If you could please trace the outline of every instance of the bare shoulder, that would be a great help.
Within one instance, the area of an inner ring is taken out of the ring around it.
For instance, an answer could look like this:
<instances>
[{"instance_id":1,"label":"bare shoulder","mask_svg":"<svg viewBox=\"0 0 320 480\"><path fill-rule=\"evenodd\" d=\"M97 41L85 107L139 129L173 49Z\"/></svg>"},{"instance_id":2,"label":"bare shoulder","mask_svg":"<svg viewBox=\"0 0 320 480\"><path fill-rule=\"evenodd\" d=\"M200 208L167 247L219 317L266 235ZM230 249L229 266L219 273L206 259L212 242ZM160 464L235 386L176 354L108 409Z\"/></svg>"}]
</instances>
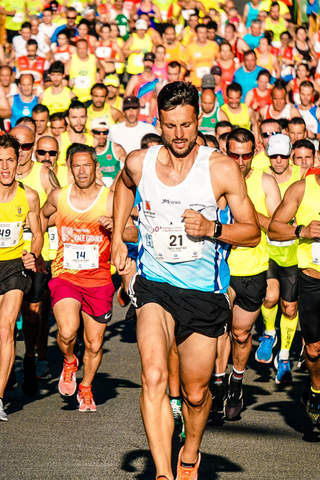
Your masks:
<instances>
[{"instance_id":1,"label":"bare shoulder","mask_svg":"<svg viewBox=\"0 0 320 480\"><path fill-rule=\"evenodd\" d=\"M285 194L285 198L288 199L293 200L297 200L299 203L302 199L305 191L306 180L304 179L293 183L287 190Z\"/></svg>"},{"instance_id":2,"label":"bare shoulder","mask_svg":"<svg viewBox=\"0 0 320 480\"><path fill-rule=\"evenodd\" d=\"M214 175L219 175L219 178L223 178L228 177L231 179L235 174L237 179L241 173L238 166L234 160L227 156L219 152L213 152L210 157L209 162L210 168L210 172Z\"/></svg>"},{"instance_id":3,"label":"bare shoulder","mask_svg":"<svg viewBox=\"0 0 320 480\"><path fill-rule=\"evenodd\" d=\"M58 188L53 189L49 195L47 201L56 207L58 206L58 202L61 190L62 190L61 187L56 187Z\"/></svg>"},{"instance_id":4,"label":"bare shoulder","mask_svg":"<svg viewBox=\"0 0 320 480\"><path fill-rule=\"evenodd\" d=\"M268 173L264 172L262 172L262 185L265 191L265 193L269 193L266 190L269 188L277 188L278 190L278 185L274 177Z\"/></svg>"},{"instance_id":5,"label":"bare shoulder","mask_svg":"<svg viewBox=\"0 0 320 480\"><path fill-rule=\"evenodd\" d=\"M146 150L138 149L140 150L135 150L129 153L127 157L125 162L125 166L126 172L130 174L130 175L134 174L141 173L142 168L144 160L146 154Z\"/></svg>"},{"instance_id":6,"label":"bare shoulder","mask_svg":"<svg viewBox=\"0 0 320 480\"><path fill-rule=\"evenodd\" d=\"M38 202L39 202L39 196L37 192L31 188L25 185L24 184L24 188L29 206L34 205Z\"/></svg>"}]
</instances>

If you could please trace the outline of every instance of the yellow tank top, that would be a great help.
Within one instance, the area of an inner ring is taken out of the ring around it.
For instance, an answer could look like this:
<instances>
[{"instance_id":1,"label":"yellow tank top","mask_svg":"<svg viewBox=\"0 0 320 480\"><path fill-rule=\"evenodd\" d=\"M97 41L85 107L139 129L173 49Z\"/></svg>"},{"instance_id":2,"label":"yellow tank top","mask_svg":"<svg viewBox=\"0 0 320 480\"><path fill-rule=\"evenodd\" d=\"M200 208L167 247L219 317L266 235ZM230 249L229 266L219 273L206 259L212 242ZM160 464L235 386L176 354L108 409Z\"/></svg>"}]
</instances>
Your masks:
<instances>
[{"instance_id":1,"label":"yellow tank top","mask_svg":"<svg viewBox=\"0 0 320 480\"><path fill-rule=\"evenodd\" d=\"M273 71L272 58L273 57L271 53L269 54L269 58L267 63L262 63L261 60L261 54L258 49L255 49L255 50L257 57L257 65L267 70L272 74Z\"/></svg>"},{"instance_id":2,"label":"yellow tank top","mask_svg":"<svg viewBox=\"0 0 320 480\"><path fill-rule=\"evenodd\" d=\"M273 24L268 16L265 21L266 26L266 30L271 30L274 34L274 36L273 41L278 42L280 42L280 37L281 33L287 30L284 19L281 17L280 16L278 24Z\"/></svg>"},{"instance_id":3,"label":"yellow tank top","mask_svg":"<svg viewBox=\"0 0 320 480\"><path fill-rule=\"evenodd\" d=\"M56 257L58 245L58 234L56 226L53 226L48 228L49 250L49 260L54 260ZM57 169L56 175L58 180L61 187L62 188L66 186L68 186L68 167L63 165L59 165Z\"/></svg>"},{"instance_id":4,"label":"yellow tank top","mask_svg":"<svg viewBox=\"0 0 320 480\"><path fill-rule=\"evenodd\" d=\"M123 99L119 96L117 96L116 99L116 101L114 105L112 105L112 106L120 111L122 111L123 101Z\"/></svg>"},{"instance_id":5,"label":"yellow tank top","mask_svg":"<svg viewBox=\"0 0 320 480\"><path fill-rule=\"evenodd\" d=\"M136 33L131 34L133 38L133 42L129 50L142 50L142 52L138 54L136 53L131 53L127 60L127 72L130 74L138 74L143 72L144 68L143 57L146 52L151 52L153 47L153 43L151 38L147 33L143 39L140 39Z\"/></svg>"},{"instance_id":6,"label":"yellow tank top","mask_svg":"<svg viewBox=\"0 0 320 480\"><path fill-rule=\"evenodd\" d=\"M43 206L47 199L47 195L41 183L41 170L44 166L42 164L37 162L33 162L33 166L29 174L24 178L20 180L23 184L34 190L38 193L40 202L40 208ZM49 243L47 231L44 236L44 242L43 247L41 253L44 260L47 261L49 260ZM29 253L31 246L32 233L28 230L24 232L24 237L25 243L24 247Z\"/></svg>"},{"instance_id":7,"label":"yellow tank top","mask_svg":"<svg viewBox=\"0 0 320 480\"><path fill-rule=\"evenodd\" d=\"M226 114L228 116L229 120L232 125L237 125L242 128L248 129L249 130L251 129L251 125L250 118L247 105L241 103L241 112L235 114L231 112L228 105L226 104L222 105L221 108Z\"/></svg>"},{"instance_id":8,"label":"yellow tank top","mask_svg":"<svg viewBox=\"0 0 320 480\"><path fill-rule=\"evenodd\" d=\"M53 95L51 92L53 87L48 87L44 92L43 101L42 99L42 104L46 106L49 110L50 115L59 112L65 112L68 108L71 102L70 95L70 89L65 86L61 93L57 95Z\"/></svg>"},{"instance_id":9,"label":"yellow tank top","mask_svg":"<svg viewBox=\"0 0 320 480\"><path fill-rule=\"evenodd\" d=\"M21 257L24 248L23 229L28 212L30 211L23 183L17 182L18 184L15 196L9 203L0 203L0 261L13 260Z\"/></svg>"},{"instance_id":10,"label":"yellow tank top","mask_svg":"<svg viewBox=\"0 0 320 480\"><path fill-rule=\"evenodd\" d=\"M62 188L68 185L68 167L63 165L59 165L57 169L57 173L56 175L58 180L61 187Z\"/></svg>"},{"instance_id":11,"label":"yellow tank top","mask_svg":"<svg viewBox=\"0 0 320 480\"><path fill-rule=\"evenodd\" d=\"M266 250L270 258L276 262L279 266L283 267L287 267L297 265L297 251L298 241L293 240L282 242L272 241L267 238L267 246ZM290 186L297 181L301 180L301 174L300 167L293 165L292 175L288 181L283 183L278 184L281 196L282 200L285 193ZM270 168L262 169L268 173Z\"/></svg>"},{"instance_id":12,"label":"yellow tank top","mask_svg":"<svg viewBox=\"0 0 320 480\"><path fill-rule=\"evenodd\" d=\"M320 187L317 182L315 175L310 175L305 178L305 192L301 203L296 213L296 221L298 225L308 225L313 220L320 221ZM301 238L299 240L297 252L298 262L298 267L302 269L311 268L319 272L320 272L320 243L316 242L312 239L307 239Z\"/></svg>"},{"instance_id":13,"label":"yellow tank top","mask_svg":"<svg viewBox=\"0 0 320 480\"><path fill-rule=\"evenodd\" d=\"M264 169L268 169L270 166L270 162L269 158L266 154L264 150L263 151L257 154L253 159L251 164L252 168Z\"/></svg>"},{"instance_id":14,"label":"yellow tank top","mask_svg":"<svg viewBox=\"0 0 320 480\"><path fill-rule=\"evenodd\" d=\"M117 74L121 74L123 73L125 68L125 64L124 63L116 62L114 63L116 71ZM122 49L123 46L125 42L124 42L122 38L117 38L116 42L121 49ZM119 59L120 57L118 53L116 55L116 59Z\"/></svg>"},{"instance_id":15,"label":"yellow tank top","mask_svg":"<svg viewBox=\"0 0 320 480\"><path fill-rule=\"evenodd\" d=\"M93 119L102 117L100 118L106 119L109 127L115 123L112 117L111 112L111 107L110 105L106 103L103 110L99 112L95 112L93 109L93 105L90 105L87 110L87 114L88 118L86 124L86 130L89 132L91 129L91 123Z\"/></svg>"},{"instance_id":16,"label":"yellow tank top","mask_svg":"<svg viewBox=\"0 0 320 480\"><path fill-rule=\"evenodd\" d=\"M251 276L256 275L267 270L268 268L269 257L266 251L266 233L261 229L261 239L258 245L254 248L240 247L231 251L228 261L230 269L230 274L233 276ZM246 181L248 195L252 202L257 212L269 217L269 215L266 207L265 194L262 187L262 179L263 171L254 169L251 175Z\"/></svg>"},{"instance_id":17,"label":"yellow tank top","mask_svg":"<svg viewBox=\"0 0 320 480\"><path fill-rule=\"evenodd\" d=\"M80 101L85 102L91 100L91 96L90 91L92 87L96 82L96 74L97 70L96 65L96 58L94 54L89 54L88 60L84 62L80 60L77 54L73 54L71 58L72 58L69 75L69 78L74 81L74 86L72 89L73 93L77 96Z\"/></svg>"},{"instance_id":18,"label":"yellow tank top","mask_svg":"<svg viewBox=\"0 0 320 480\"><path fill-rule=\"evenodd\" d=\"M72 143L69 138L68 132L63 132L60 137L61 141L61 145L59 157L57 164L58 166L63 165L66 163L66 153L68 148ZM93 146L94 144L94 139L91 135L87 134L85 134L86 138L85 144L89 146Z\"/></svg>"}]
</instances>

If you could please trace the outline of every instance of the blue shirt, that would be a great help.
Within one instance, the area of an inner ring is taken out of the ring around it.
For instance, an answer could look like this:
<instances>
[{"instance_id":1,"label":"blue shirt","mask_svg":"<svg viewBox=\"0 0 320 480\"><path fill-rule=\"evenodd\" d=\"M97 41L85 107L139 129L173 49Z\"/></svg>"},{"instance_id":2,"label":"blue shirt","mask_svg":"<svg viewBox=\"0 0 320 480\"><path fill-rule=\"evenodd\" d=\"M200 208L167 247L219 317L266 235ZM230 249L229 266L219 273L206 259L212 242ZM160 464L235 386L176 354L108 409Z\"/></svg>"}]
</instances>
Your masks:
<instances>
[{"instance_id":1,"label":"blue shirt","mask_svg":"<svg viewBox=\"0 0 320 480\"><path fill-rule=\"evenodd\" d=\"M254 71L248 72L244 70L244 67L239 68L235 73L233 78L233 82L240 84L242 88L242 93L241 102L243 103L248 92L249 91L258 86L257 82L257 78L260 71L265 70L265 69L257 65ZM275 81L275 78L271 76L270 82L272 85Z\"/></svg>"},{"instance_id":2,"label":"blue shirt","mask_svg":"<svg viewBox=\"0 0 320 480\"><path fill-rule=\"evenodd\" d=\"M56 29L53 34L51 38L51 43L57 43L58 41L58 34L64 30L67 29L67 25L65 24L56 28ZM76 36L78 36L78 30L76 26L74 29L76 33L75 37Z\"/></svg>"},{"instance_id":3,"label":"blue shirt","mask_svg":"<svg viewBox=\"0 0 320 480\"><path fill-rule=\"evenodd\" d=\"M253 50L259 46L259 40L265 36L262 34L259 36L253 36L252 34L248 34L244 36L243 40L247 43L250 48L251 49Z\"/></svg>"}]
</instances>

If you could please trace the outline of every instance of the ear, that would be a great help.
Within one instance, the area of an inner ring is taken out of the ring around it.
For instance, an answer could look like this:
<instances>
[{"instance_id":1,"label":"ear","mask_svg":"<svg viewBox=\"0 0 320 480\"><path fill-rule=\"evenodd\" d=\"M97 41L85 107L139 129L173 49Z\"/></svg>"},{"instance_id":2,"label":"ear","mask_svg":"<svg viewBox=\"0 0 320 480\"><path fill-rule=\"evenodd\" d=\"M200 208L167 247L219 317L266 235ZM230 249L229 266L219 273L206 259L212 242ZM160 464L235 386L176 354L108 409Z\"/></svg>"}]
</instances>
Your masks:
<instances>
[{"instance_id":1,"label":"ear","mask_svg":"<svg viewBox=\"0 0 320 480\"><path fill-rule=\"evenodd\" d=\"M203 114L202 111L198 117L198 127L200 127L202 123L203 119Z\"/></svg>"}]
</instances>

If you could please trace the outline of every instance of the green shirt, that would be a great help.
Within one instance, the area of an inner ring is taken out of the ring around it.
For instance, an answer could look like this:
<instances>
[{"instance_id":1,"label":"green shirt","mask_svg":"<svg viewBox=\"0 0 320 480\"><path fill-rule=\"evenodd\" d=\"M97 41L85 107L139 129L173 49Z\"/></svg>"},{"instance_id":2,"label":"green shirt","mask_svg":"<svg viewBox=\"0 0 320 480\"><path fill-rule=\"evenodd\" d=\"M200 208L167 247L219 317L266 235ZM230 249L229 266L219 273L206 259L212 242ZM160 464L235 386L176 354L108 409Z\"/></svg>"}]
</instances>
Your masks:
<instances>
[{"instance_id":1,"label":"green shirt","mask_svg":"<svg viewBox=\"0 0 320 480\"><path fill-rule=\"evenodd\" d=\"M5 28L9 30L18 31L21 29L21 25L26 21L25 12L25 8L26 0L2 0L2 5L7 11L11 11L16 10L16 14L13 16L6 16Z\"/></svg>"},{"instance_id":2,"label":"green shirt","mask_svg":"<svg viewBox=\"0 0 320 480\"><path fill-rule=\"evenodd\" d=\"M113 142L109 141L107 143L107 147L105 152L96 156L100 165L100 169L103 175L103 181L109 189L119 171L121 170L121 164L118 158L116 158L113 148Z\"/></svg>"}]
</instances>

